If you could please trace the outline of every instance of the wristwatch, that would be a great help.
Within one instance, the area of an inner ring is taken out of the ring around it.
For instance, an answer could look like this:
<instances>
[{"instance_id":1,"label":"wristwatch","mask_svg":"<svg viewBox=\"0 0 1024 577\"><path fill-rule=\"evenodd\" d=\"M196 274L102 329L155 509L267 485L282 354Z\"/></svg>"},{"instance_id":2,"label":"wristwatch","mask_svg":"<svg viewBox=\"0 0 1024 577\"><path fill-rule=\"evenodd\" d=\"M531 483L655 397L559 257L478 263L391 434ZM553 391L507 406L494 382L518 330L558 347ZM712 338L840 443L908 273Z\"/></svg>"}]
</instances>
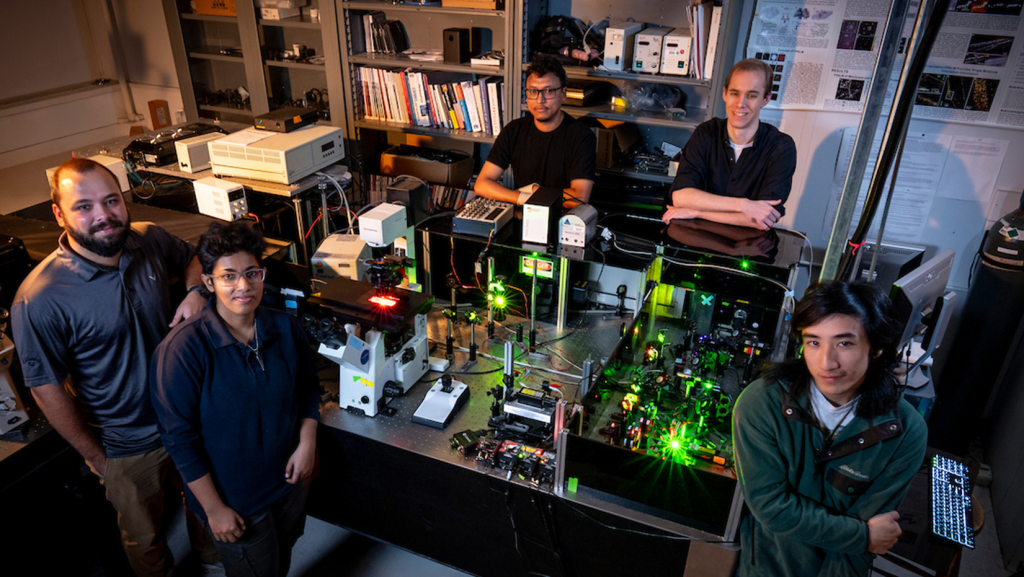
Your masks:
<instances>
[{"instance_id":1,"label":"wristwatch","mask_svg":"<svg viewBox=\"0 0 1024 577\"><path fill-rule=\"evenodd\" d=\"M205 287L204 285L200 283L189 288L187 294L194 292L198 292L203 298L209 299L212 295Z\"/></svg>"}]
</instances>

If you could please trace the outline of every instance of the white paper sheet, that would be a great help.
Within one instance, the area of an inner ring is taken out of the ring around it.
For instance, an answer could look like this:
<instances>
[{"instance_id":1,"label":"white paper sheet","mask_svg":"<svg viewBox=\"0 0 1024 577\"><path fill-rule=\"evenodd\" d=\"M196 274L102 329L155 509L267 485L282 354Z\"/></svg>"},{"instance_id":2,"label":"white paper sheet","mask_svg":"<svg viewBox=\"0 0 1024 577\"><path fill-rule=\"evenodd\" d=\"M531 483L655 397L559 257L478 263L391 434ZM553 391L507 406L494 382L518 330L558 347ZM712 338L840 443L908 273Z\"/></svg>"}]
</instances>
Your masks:
<instances>
[{"instance_id":1,"label":"white paper sheet","mask_svg":"<svg viewBox=\"0 0 1024 577\"><path fill-rule=\"evenodd\" d=\"M950 158L945 167L938 191L940 197L964 200L979 201L984 207L989 205L1009 144L1006 140L957 136L953 138L950 150Z\"/></svg>"}]
</instances>

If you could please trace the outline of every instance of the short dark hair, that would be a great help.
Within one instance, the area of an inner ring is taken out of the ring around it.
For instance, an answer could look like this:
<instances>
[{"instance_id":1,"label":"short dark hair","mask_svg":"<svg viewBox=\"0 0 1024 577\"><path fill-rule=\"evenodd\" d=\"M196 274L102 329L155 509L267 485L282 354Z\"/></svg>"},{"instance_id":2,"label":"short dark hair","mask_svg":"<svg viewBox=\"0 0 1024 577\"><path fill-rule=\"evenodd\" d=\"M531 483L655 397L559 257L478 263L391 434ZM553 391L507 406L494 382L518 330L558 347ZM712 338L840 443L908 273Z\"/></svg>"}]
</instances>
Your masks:
<instances>
[{"instance_id":1,"label":"short dark hair","mask_svg":"<svg viewBox=\"0 0 1024 577\"><path fill-rule=\"evenodd\" d=\"M550 56L544 55L536 55L525 72L525 78L535 74L539 78L553 73L557 76L562 87L566 87L566 73L562 65L557 60Z\"/></svg>"},{"instance_id":2,"label":"short dark hair","mask_svg":"<svg viewBox=\"0 0 1024 577\"><path fill-rule=\"evenodd\" d=\"M747 58L736 63L729 71L725 80L724 87L727 91L734 73L740 71L748 71L763 74L765 81L765 93L762 98L769 98L772 93L774 70L768 64L761 60L754 58Z\"/></svg>"},{"instance_id":3,"label":"short dark hair","mask_svg":"<svg viewBox=\"0 0 1024 577\"><path fill-rule=\"evenodd\" d=\"M52 203L60 208L60 183L62 174L67 171L81 174L93 171L98 171L106 173L115 185L115 191L120 192L120 183L116 175L105 166L92 160L84 158L72 158L59 165L54 172L50 181L50 193Z\"/></svg>"},{"instance_id":4,"label":"short dark hair","mask_svg":"<svg viewBox=\"0 0 1024 577\"><path fill-rule=\"evenodd\" d=\"M243 252L252 255L258 263L262 264L262 258L266 247L266 243L261 233L247 221L241 220L232 222L217 222L211 223L207 231L200 238L197 253L204 274L212 274L215 264L219 258Z\"/></svg>"},{"instance_id":5,"label":"short dark hair","mask_svg":"<svg viewBox=\"0 0 1024 577\"><path fill-rule=\"evenodd\" d=\"M860 398L856 415L868 419L888 413L896 408L901 392L894 370L899 359L898 347L900 334L891 300L875 285L859 282L828 281L813 285L797 305L793 314L792 331L794 342L802 343L802 331L828 317L837 314L850 316L858 321L865 330L872 354L864 382L859 390ZM769 367L764 374L770 383L781 379L789 384L791 395L798 396L806 392L811 379L805 363L802 359L793 359Z\"/></svg>"}]
</instances>

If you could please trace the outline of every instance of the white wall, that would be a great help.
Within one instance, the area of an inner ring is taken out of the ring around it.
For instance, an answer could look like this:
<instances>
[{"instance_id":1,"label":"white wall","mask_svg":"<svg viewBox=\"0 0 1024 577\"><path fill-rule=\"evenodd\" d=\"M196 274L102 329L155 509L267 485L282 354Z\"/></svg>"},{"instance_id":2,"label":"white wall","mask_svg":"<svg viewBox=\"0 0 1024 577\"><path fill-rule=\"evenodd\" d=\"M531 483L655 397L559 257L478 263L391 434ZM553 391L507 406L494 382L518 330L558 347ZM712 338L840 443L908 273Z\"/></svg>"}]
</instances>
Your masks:
<instances>
[{"instance_id":1,"label":"white wall","mask_svg":"<svg viewBox=\"0 0 1024 577\"><path fill-rule=\"evenodd\" d=\"M816 260L821 263L831 225L823 227L843 128L858 126L860 118L857 114L844 113L770 110L761 112L766 119L781 119L780 129L795 138L798 150L798 160L792 193L786 204L788 212L779 224L807 233L815 249ZM930 257L946 247L957 251L951 286L966 295L969 266L984 233L990 206L975 202L936 197L920 244L930 247L925 257ZM1024 165L1020 151L1024 149L1024 130L997 127L911 119L910 132L999 139L1009 141L1009 148L996 182L995 190L1016 191L1017 196L1009 199L1013 202L995 218L1016 207L1016 199L1024 186ZM948 163L959 162L950 157ZM996 203L1001 195L993 195ZM850 229L851 235L855 227L854 222Z\"/></svg>"},{"instance_id":2,"label":"white wall","mask_svg":"<svg viewBox=\"0 0 1024 577\"><path fill-rule=\"evenodd\" d=\"M114 37L109 27L105 0L38 0L5 6L4 18L0 19L0 36L9 49L17 48L15 57L0 59L0 100L5 101L0 109L0 169L126 134L133 123L152 128L147 101L167 100L173 119L182 107L166 25L160 0L113 0L134 106L141 117L133 116L120 87L116 85L26 103L17 101L19 97L101 78L115 79L122 75L116 55Z\"/></svg>"}]
</instances>

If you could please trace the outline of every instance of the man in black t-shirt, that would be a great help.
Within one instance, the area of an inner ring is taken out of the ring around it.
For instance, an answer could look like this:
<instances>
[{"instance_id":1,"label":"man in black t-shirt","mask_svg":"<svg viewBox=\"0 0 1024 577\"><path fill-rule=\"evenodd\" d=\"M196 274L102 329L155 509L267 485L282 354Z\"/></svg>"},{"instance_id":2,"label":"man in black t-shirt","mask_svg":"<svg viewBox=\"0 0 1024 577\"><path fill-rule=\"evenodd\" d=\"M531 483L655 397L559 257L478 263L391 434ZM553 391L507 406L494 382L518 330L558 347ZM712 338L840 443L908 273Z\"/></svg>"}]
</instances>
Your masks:
<instances>
[{"instance_id":1,"label":"man in black t-shirt","mask_svg":"<svg viewBox=\"0 0 1024 577\"><path fill-rule=\"evenodd\" d=\"M527 69L526 98L529 115L512 121L503 127L476 181L474 189L477 195L522 205L539 186L550 187L564 190L565 207L588 202L595 179L596 140L591 130L562 111L561 107L566 98L566 74L561 65L551 57L537 57ZM513 171L514 185L518 190L509 189L498 182L510 165Z\"/></svg>"},{"instance_id":2,"label":"man in black t-shirt","mask_svg":"<svg viewBox=\"0 0 1024 577\"><path fill-rule=\"evenodd\" d=\"M773 71L769 65L757 59L745 59L734 65L727 76L723 93L727 119L713 118L697 127L683 150L677 174L666 202L667 210L662 219L667 223L673 220L699 218L716 222L766 230L771 228L784 213L783 204L789 196L796 164L796 148L793 139L772 126L759 121L760 110L771 100Z\"/></svg>"}]
</instances>

